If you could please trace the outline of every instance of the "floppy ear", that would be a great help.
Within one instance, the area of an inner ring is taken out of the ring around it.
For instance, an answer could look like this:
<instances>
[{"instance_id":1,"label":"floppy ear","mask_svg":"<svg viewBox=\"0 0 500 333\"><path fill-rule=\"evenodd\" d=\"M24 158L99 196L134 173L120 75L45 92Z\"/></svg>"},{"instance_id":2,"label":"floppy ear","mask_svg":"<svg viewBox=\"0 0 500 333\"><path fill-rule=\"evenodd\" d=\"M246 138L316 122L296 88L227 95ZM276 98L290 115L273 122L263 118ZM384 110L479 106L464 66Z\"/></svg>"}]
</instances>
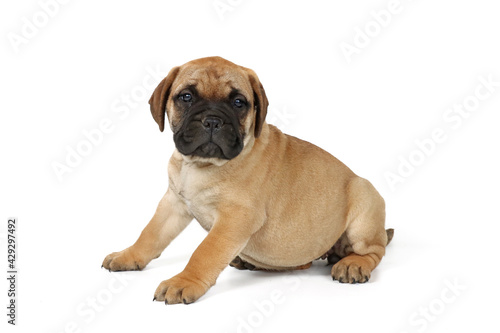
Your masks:
<instances>
[{"instance_id":1,"label":"floppy ear","mask_svg":"<svg viewBox=\"0 0 500 333\"><path fill-rule=\"evenodd\" d=\"M151 113L155 121L158 123L160 131L163 132L164 128L166 105L170 91L171 86L177 75L179 71L179 67L175 67L170 70L167 76L160 83L154 91L149 101Z\"/></svg>"},{"instance_id":2,"label":"floppy ear","mask_svg":"<svg viewBox=\"0 0 500 333\"><path fill-rule=\"evenodd\" d=\"M252 71L249 76L249 80L252 88L254 96L254 102L257 114L256 115L255 127L254 134L255 138L259 137L266 117L268 106L268 100L265 91L256 74Z\"/></svg>"}]
</instances>

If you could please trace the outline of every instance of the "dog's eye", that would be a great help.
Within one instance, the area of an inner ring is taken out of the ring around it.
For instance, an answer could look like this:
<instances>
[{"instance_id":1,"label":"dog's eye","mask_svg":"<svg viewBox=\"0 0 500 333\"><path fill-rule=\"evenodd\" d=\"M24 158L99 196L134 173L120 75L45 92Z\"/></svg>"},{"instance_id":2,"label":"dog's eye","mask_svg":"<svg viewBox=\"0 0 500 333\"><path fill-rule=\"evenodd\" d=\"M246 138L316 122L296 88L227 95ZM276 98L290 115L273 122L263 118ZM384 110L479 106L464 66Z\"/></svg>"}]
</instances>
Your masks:
<instances>
[{"instance_id":1,"label":"dog's eye","mask_svg":"<svg viewBox=\"0 0 500 333\"><path fill-rule=\"evenodd\" d=\"M233 105L238 108L240 108L244 106L245 105L245 101L242 99L238 98L233 101Z\"/></svg>"},{"instance_id":2,"label":"dog's eye","mask_svg":"<svg viewBox=\"0 0 500 333\"><path fill-rule=\"evenodd\" d=\"M192 95L189 93L184 93L179 96L179 99L185 102L190 102L192 99Z\"/></svg>"}]
</instances>

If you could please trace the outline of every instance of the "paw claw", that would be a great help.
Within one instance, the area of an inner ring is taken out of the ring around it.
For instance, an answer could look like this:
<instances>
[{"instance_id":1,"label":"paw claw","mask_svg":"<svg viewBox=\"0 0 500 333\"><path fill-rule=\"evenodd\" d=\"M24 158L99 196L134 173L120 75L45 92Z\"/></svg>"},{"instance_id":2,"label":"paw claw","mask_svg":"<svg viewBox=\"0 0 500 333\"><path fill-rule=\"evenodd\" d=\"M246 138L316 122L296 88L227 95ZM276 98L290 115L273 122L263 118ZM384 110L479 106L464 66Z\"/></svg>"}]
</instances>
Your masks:
<instances>
[{"instance_id":1,"label":"paw claw","mask_svg":"<svg viewBox=\"0 0 500 333\"><path fill-rule=\"evenodd\" d=\"M364 283L368 281L370 277L370 268L361 261L361 262L356 258L351 258L347 256L334 265L331 272L333 280L337 280L341 283L349 283L351 284Z\"/></svg>"},{"instance_id":2,"label":"paw claw","mask_svg":"<svg viewBox=\"0 0 500 333\"><path fill-rule=\"evenodd\" d=\"M168 280L163 281L158 287L155 292L155 299L164 301L166 305L182 303L187 304L191 304L207 292L209 286L198 281L189 276L185 278L183 278L182 273Z\"/></svg>"},{"instance_id":3,"label":"paw claw","mask_svg":"<svg viewBox=\"0 0 500 333\"><path fill-rule=\"evenodd\" d=\"M146 260L134 252L133 248L128 248L120 252L114 252L108 255L104 260L101 267L107 269L111 272L112 271L122 271L137 270L141 270L145 267L148 262L144 261Z\"/></svg>"}]
</instances>

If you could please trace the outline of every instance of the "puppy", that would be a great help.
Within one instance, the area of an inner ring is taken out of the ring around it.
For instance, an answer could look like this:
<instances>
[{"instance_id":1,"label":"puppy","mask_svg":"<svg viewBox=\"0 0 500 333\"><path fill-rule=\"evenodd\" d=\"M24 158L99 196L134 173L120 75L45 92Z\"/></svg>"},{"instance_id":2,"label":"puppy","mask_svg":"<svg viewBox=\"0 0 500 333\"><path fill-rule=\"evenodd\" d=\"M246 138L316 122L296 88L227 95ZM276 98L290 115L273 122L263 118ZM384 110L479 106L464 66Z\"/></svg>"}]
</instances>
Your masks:
<instances>
[{"instance_id":1,"label":"puppy","mask_svg":"<svg viewBox=\"0 0 500 333\"><path fill-rule=\"evenodd\" d=\"M231 263L234 267L277 271L309 268L314 259L326 258L335 263L330 271L333 279L343 283L362 283L368 281L372 270L378 265L392 236L392 229L385 231L385 205L383 199L370 182L356 175L345 165L327 152L312 144L285 134L265 121L268 105L268 101L263 87L254 71L218 57L210 57L191 61L181 66L173 68L157 87L149 101L152 115L160 130L164 130L166 114L176 147L168 166L169 186L153 217L134 244L121 252L112 253L104 259L103 267L112 271L141 270L153 259L158 257L174 238L195 218L209 233L193 254L184 270L177 275L160 283L153 298L168 304L182 303L189 304L200 298L214 284L221 271Z\"/></svg>"}]
</instances>

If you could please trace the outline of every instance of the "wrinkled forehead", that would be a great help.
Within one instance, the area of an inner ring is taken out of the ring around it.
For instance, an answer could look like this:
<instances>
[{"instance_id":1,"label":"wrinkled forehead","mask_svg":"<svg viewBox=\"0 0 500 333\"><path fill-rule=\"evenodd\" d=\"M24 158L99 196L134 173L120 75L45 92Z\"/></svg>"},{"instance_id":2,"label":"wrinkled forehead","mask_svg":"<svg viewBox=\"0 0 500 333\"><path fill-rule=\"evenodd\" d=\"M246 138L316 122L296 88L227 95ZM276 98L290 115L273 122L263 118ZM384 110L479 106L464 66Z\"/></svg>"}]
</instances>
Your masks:
<instances>
[{"instance_id":1,"label":"wrinkled forehead","mask_svg":"<svg viewBox=\"0 0 500 333\"><path fill-rule=\"evenodd\" d=\"M228 96L236 91L244 96L248 100L252 99L252 89L248 79L248 75L244 70L234 66L224 66L219 65L215 66L185 65L181 69L174 83L175 87L172 92L174 94L179 94L183 89L194 88L201 98L212 100L220 100L228 98Z\"/></svg>"}]
</instances>

